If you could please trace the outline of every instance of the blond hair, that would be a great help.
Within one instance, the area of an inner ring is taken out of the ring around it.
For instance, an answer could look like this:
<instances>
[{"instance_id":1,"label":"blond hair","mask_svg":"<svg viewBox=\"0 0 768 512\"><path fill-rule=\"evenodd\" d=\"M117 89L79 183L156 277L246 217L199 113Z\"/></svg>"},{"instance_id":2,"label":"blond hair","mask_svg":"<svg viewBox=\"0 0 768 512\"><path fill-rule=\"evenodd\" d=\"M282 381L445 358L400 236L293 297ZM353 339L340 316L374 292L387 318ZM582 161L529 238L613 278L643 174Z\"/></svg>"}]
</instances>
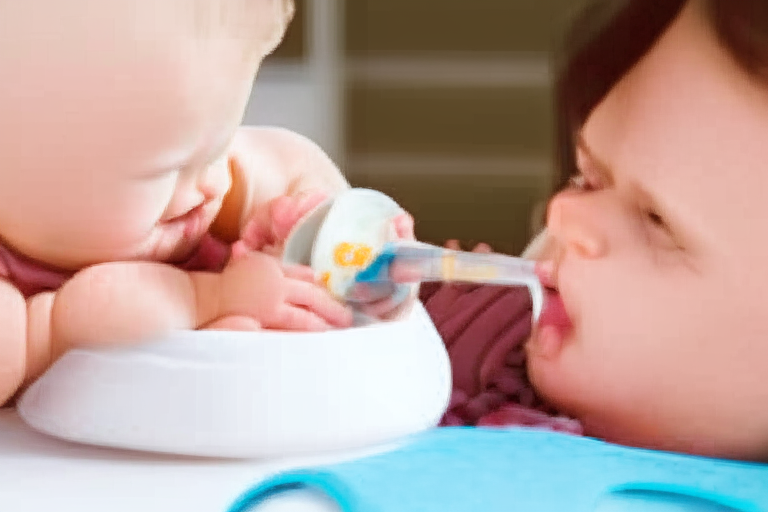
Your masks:
<instances>
[{"instance_id":1,"label":"blond hair","mask_svg":"<svg viewBox=\"0 0 768 512\"><path fill-rule=\"evenodd\" d=\"M254 41L254 47L267 48L267 54L275 49L281 41L290 22L295 12L294 0L193 0L194 8L192 13L195 33L200 38L222 37L242 39ZM259 10L266 5L267 10ZM267 44L255 44L257 42Z\"/></svg>"}]
</instances>

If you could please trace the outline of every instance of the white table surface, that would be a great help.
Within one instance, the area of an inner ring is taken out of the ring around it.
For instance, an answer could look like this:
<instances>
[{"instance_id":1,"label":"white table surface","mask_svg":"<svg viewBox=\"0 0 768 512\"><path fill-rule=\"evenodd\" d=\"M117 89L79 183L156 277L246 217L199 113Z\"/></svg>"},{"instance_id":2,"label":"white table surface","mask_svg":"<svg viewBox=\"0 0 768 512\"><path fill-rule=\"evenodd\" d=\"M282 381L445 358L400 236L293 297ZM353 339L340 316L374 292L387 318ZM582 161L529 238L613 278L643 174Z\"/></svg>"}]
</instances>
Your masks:
<instances>
[{"instance_id":1,"label":"white table surface","mask_svg":"<svg viewBox=\"0 0 768 512\"><path fill-rule=\"evenodd\" d=\"M353 453L323 455L283 461L225 460L198 459L131 452L74 444L40 434L26 427L13 409L0 409L0 510L19 512L104 512L170 511L177 512L223 512L243 492L270 474L293 467L334 462L380 451L381 447ZM299 506L287 504L274 509L298 511ZM320 510L309 507L301 510Z\"/></svg>"}]
</instances>

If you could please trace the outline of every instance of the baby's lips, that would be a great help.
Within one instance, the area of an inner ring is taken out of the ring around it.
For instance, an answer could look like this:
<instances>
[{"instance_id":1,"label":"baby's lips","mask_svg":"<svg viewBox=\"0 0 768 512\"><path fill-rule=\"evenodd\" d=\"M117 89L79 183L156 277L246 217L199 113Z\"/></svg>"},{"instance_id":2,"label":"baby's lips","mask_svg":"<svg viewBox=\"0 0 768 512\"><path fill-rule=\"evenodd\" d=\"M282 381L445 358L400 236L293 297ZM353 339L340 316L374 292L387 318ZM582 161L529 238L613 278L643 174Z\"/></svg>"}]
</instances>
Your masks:
<instances>
[{"instance_id":1,"label":"baby's lips","mask_svg":"<svg viewBox=\"0 0 768 512\"><path fill-rule=\"evenodd\" d=\"M544 306L539 321L539 326L553 325L564 335L571 330L573 326L562 299L560 295L557 291L548 288L545 292L545 297Z\"/></svg>"},{"instance_id":2,"label":"baby's lips","mask_svg":"<svg viewBox=\"0 0 768 512\"><path fill-rule=\"evenodd\" d=\"M557 285L555 275L555 269L554 262L550 260L544 260L536 263L535 272L544 288L557 289Z\"/></svg>"}]
</instances>

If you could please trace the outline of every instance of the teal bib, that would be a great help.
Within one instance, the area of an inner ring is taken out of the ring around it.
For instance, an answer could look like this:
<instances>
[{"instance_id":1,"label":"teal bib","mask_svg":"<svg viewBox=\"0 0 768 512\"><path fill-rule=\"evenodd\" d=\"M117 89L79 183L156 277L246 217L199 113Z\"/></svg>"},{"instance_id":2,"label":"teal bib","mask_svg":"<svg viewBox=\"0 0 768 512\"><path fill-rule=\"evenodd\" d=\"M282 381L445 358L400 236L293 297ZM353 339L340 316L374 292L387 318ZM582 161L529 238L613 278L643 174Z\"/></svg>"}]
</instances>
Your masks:
<instances>
[{"instance_id":1,"label":"teal bib","mask_svg":"<svg viewBox=\"0 0 768 512\"><path fill-rule=\"evenodd\" d=\"M666 510L707 511L751 512L768 511L768 465L706 458L618 446L593 439L524 428L494 429L456 427L436 429L414 436L399 448L389 452L340 464L279 474L248 491L230 508L230 512L256 511L263 500L301 489L326 495L344 512L592 512L602 510Z\"/></svg>"}]
</instances>

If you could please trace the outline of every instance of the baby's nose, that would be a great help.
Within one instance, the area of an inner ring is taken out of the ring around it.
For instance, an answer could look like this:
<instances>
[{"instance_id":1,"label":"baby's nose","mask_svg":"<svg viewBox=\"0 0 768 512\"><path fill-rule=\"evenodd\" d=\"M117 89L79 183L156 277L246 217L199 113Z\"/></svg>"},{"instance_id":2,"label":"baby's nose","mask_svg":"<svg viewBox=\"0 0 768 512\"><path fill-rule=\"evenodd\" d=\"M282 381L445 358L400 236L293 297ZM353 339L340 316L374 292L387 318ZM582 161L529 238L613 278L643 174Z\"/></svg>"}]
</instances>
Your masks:
<instances>
[{"instance_id":1,"label":"baby's nose","mask_svg":"<svg viewBox=\"0 0 768 512\"><path fill-rule=\"evenodd\" d=\"M561 245L563 249L572 251L579 256L586 258L599 258L605 255L608 249L607 237L600 224L598 215L588 197L577 193L566 191L555 196L550 203L548 210L547 227L549 232Z\"/></svg>"},{"instance_id":2,"label":"baby's nose","mask_svg":"<svg viewBox=\"0 0 768 512\"><path fill-rule=\"evenodd\" d=\"M229 158L225 155L199 173L195 185L198 192L203 195L206 201L213 200L224 196L227 192L231 184L231 176L229 166Z\"/></svg>"}]
</instances>

